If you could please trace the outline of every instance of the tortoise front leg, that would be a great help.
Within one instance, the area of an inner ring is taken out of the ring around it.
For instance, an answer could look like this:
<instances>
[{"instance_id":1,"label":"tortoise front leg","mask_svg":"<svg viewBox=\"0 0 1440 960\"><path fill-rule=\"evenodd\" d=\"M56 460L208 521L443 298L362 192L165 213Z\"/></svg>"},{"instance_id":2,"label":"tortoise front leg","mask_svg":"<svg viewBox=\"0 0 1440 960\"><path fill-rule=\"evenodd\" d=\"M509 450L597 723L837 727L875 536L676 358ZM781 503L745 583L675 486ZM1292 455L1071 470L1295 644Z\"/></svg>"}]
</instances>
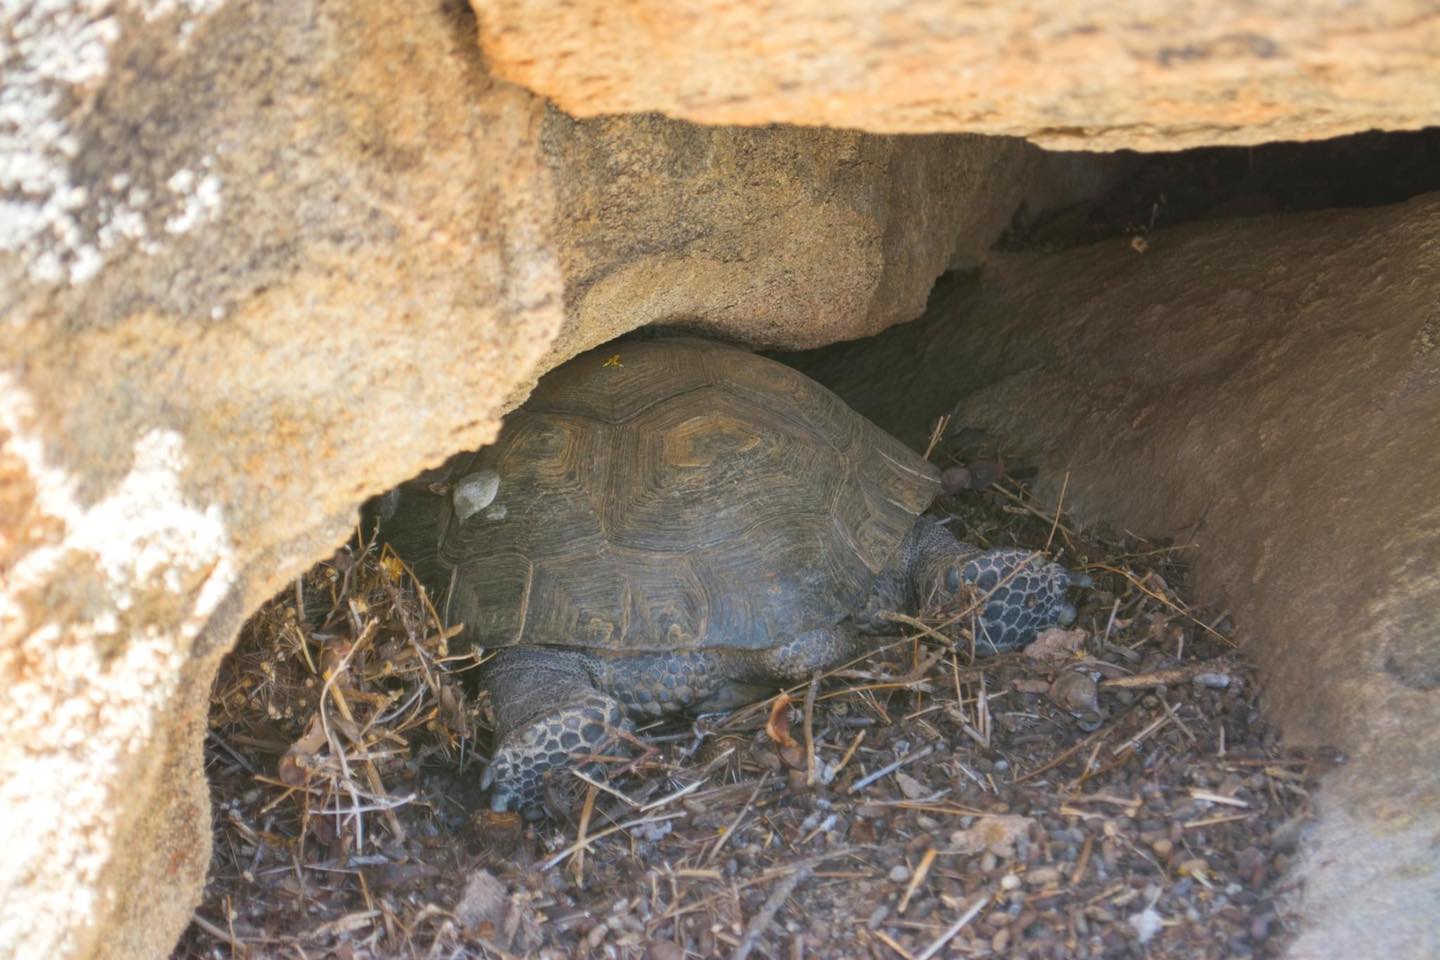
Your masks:
<instances>
[{"instance_id":1,"label":"tortoise front leg","mask_svg":"<svg viewBox=\"0 0 1440 960\"><path fill-rule=\"evenodd\" d=\"M977 642L982 649L1001 650L1025 645L1041 630L1054 625L1069 625L1076 617L1076 608L1065 598L1069 587L1092 587L1091 577L1071 572L1034 551L1010 548L983 550L958 540L942 525L922 517L902 547L902 562L908 563L911 600L915 607L965 608L978 600Z\"/></svg>"},{"instance_id":2,"label":"tortoise front leg","mask_svg":"<svg viewBox=\"0 0 1440 960\"><path fill-rule=\"evenodd\" d=\"M482 788L492 788L490 807L498 812L517 808L528 813L538 811L544 774L553 769L575 766L603 750L619 731L626 730L621 704L598 688L578 651L541 647L502 649L487 666L483 681L497 716L495 754L482 779Z\"/></svg>"}]
</instances>

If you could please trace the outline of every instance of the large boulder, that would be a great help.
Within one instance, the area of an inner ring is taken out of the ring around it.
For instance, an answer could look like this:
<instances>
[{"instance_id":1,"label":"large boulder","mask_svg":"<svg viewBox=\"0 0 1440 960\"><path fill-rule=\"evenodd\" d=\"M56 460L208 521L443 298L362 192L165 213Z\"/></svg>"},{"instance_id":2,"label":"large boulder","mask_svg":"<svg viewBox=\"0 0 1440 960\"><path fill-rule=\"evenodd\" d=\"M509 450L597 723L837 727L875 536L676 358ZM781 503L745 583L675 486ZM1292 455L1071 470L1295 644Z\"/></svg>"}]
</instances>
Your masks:
<instances>
[{"instance_id":1,"label":"large boulder","mask_svg":"<svg viewBox=\"0 0 1440 960\"><path fill-rule=\"evenodd\" d=\"M6 329L0 360L0 547L5 589L0 614L0 849L0 956L163 956L187 921L209 861L210 813L201 761L208 693L217 663L246 613L265 595L347 535L358 499L459 445L488 441L514 380L535 367L563 324L559 263L547 242L552 191L536 145L544 107L529 94L490 81L476 68L468 20L401 4L230 3L82 9L52 3L6 7L5 122L0 278Z\"/></svg>"},{"instance_id":2,"label":"large boulder","mask_svg":"<svg viewBox=\"0 0 1440 960\"><path fill-rule=\"evenodd\" d=\"M802 362L866 413L903 431L953 409L955 423L988 429L1013 442L1017 455L1043 466L1041 492L1085 520L1174 537L1192 560L1197 593L1231 611L1265 679L1264 701L1291 743L1338 746L1350 760L1326 779L1300 873L1302 926L1291 956L1425 958L1440 955L1440 872L1434 846L1440 817L1440 416L1440 194L1395 207L1189 225L1154 234L1145 254L1120 240L1052 255L1021 254L992 257L981 278L950 284L924 320L866 343L817 351Z\"/></svg>"},{"instance_id":3,"label":"large boulder","mask_svg":"<svg viewBox=\"0 0 1440 960\"><path fill-rule=\"evenodd\" d=\"M708 130L651 117L577 123L485 73L463 4L156 2L146 5L25 4L0 14L5 89L0 96L0 304L7 334L0 348L0 677L7 709L0 712L0 955L50 957L162 955L189 919L209 857L210 818L200 760L210 682L242 619L260 600L345 538L362 499L493 435L500 417L550 364L644 322L686 322L731 338L792 347L871 332L918 311L937 273L984 252L1020 202L1066 190L1076 166L1016 141L955 137L899 138L814 130Z\"/></svg>"},{"instance_id":4,"label":"large boulder","mask_svg":"<svg viewBox=\"0 0 1440 960\"><path fill-rule=\"evenodd\" d=\"M877 4L871 0L788 0L759 4L720 0L471 0L479 15L484 48L496 74L539 91L575 115L652 111L708 123L790 122L893 132L961 131L1019 136L1056 149L1175 149L1191 146L1321 138L1370 129L1411 129L1440 123L1440 10L1426 0L1397 0L1360 4L1331 0L1222 0L1216 3L1164 0L1114 4L1035 0L983 3L937 0Z\"/></svg>"}]
</instances>

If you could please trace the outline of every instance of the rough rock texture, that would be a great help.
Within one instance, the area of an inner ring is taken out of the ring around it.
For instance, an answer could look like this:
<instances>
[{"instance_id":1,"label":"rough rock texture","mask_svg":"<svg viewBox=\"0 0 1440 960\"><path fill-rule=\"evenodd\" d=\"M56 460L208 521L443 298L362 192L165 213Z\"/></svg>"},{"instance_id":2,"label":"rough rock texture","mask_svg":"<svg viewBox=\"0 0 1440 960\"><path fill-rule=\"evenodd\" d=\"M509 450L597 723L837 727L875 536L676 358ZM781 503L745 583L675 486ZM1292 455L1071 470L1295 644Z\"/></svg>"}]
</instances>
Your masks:
<instances>
[{"instance_id":1,"label":"rough rock texture","mask_svg":"<svg viewBox=\"0 0 1440 960\"><path fill-rule=\"evenodd\" d=\"M1021 136L1057 149L1157 149L1328 137L1372 128L1409 129L1440 123L1440 9L1426 0L1391 0L1368 4L1318 0L1297 7L1283 0L1202 4L1180 0L1120 4L1066 0L966 3L955 0L797 0L760 4L727 0L471 0L481 18L483 47L497 75L534 89L575 115L650 111L710 123L798 123L894 132L960 131Z\"/></svg>"},{"instance_id":2,"label":"rough rock texture","mask_svg":"<svg viewBox=\"0 0 1440 960\"><path fill-rule=\"evenodd\" d=\"M551 111L541 140L559 192L555 239L566 281L567 332L558 361L644 323L677 324L766 346L797 348L864 336L919 315L935 279L947 268L978 262L1022 202L1041 209L1093 191L1125 161L1046 154L1016 139L969 136L897 137L803 128L705 128L654 117L621 117L579 122Z\"/></svg>"},{"instance_id":3,"label":"rough rock texture","mask_svg":"<svg viewBox=\"0 0 1440 960\"><path fill-rule=\"evenodd\" d=\"M464 7L450 18L425 5L236 2L86 10L55 3L6 8L4 123L19 123L0 144L4 209L0 280L6 336L0 347L0 678L6 707L0 714L0 956L163 956L187 921L209 860L210 812L200 761L208 695L216 664L246 613L285 578L327 551L352 528L357 500L461 445L488 441L507 393L549 347L561 324L559 264L545 240L552 196L537 144L544 108L528 93L492 83L479 72Z\"/></svg>"},{"instance_id":4,"label":"rough rock texture","mask_svg":"<svg viewBox=\"0 0 1440 960\"><path fill-rule=\"evenodd\" d=\"M1295 958L1440 956L1440 871L1433 852L1440 814L1440 426L1440 194L1395 207L1194 225L1154 234L1143 256L1121 240L1051 256L1015 255L993 258L980 279L954 283L921 323L891 331L860 349L839 347L805 356L803 364L883 423L921 423L959 401L954 423L992 429L1041 466L1052 499L1069 472L1066 506L1079 515L1192 544L1198 592L1227 607L1256 641L1252 650L1267 678L1266 699L1291 741L1339 745L1351 761L1327 780L1302 873L1307 927L1291 952Z\"/></svg>"},{"instance_id":5,"label":"rough rock texture","mask_svg":"<svg viewBox=\"0 0 1440 960\"><path fill-rule=\"evenodd\" d=\"M969 138L890 138L818 131L706 130L653 118L576 123L484 74L464 4L194 2L139 5L44 3L7 7L0 19L0 306L6 336L0 350L0 739L0 955L58 957L163 955L188 918L209 857L209 812L200 762L208 692L218 659L253 605L348 535L358 502L458 450L488 442L500 416L550 363L646 321L693 322L715 333L775 345L868 333L918 310L936 273L984 251L1022 198L1077 182L1072 160L1047 161L1026 144Z\"/></svg>"}]
</instances>

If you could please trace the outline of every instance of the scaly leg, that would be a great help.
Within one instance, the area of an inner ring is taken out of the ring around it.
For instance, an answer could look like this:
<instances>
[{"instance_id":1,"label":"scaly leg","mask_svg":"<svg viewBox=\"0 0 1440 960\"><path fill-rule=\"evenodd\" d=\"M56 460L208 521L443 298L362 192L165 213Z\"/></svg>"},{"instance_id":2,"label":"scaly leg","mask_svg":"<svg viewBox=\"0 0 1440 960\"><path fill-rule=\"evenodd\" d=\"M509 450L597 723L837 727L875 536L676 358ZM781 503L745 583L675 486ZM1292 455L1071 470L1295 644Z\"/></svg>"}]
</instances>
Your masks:
<instances>
[{"instance_id":1,"label":"scaly leg","mask_svg":"<svg viewBox=\"0 0 1440 960\"><path fill-rule=\"evenodd\" d=\"M542 795L542 777L552 769L570 767L601 751L625 726L621 704L595 685L580 653L562 648L503 648L488 665L484 679L497 715L496 749L481 786L492 789L490 805L493 810L535 810Z\"/></svg>"},{"instance_id":2,"label":"scaly leg","mask_svg":"<svg viewBox=\"0 0 1440 960\"><path fill-rule=\"evenodd\" d=\"M1022 646L1048 626L1073 624L1077 609L1065 599L1068 588L1094 586L1088 576L1074 573L1030 550L1007 548L984 550L959 541L942 525L923 517L902 547L900 562L907 563L908 576L903 578L911 606L967 606L978 593L977 643L982 649L1001 650Z\"/></svg>"}]
</instances>

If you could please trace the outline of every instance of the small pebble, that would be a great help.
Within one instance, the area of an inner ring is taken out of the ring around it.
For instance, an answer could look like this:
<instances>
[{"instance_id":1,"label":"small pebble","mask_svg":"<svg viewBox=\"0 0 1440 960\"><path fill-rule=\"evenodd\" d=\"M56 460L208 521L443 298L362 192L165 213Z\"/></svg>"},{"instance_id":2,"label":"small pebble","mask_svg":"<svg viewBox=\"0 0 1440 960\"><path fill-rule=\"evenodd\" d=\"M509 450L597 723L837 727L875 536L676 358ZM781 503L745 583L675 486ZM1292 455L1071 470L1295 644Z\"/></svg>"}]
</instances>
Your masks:
<instances>
[{"instance_id":1,"label":"small pebble","mask_svg":"<svg viewBox=\"0 0 1440 960\"><path fill-rule=\"evenodd\" d=\"M1060 870L1054 867L1040 867L1029 871L1025 876L1026 882L1032 886L1045 886L1058 883L1061 875Z\"/></svg>"},{"instance_id":2,"label":"small pebble","mask_svg":"<svg viewBox=\"0 0 1440 960\"><path fill-rule=\"evenodd\" d=\"M1163 929L1163 918L1151 907L1133 914L1128 918L1128 922L1134 930L1141 946L1147 943Z\"/></svg>"},{"instance_id":3,"label":"small pebble","mask_svg":"<svg viewBox=\"0 0 1440 960\"><path fill-rule=\"evenodd\" d=\"M646 960L684 960L685 950L675 943L668 941L652 941L647 948L646 955Z\"/></svg>"},{"instance_id":4,"label":"small pebble","mask_svg":"<svg viewBox=\"0 0 1440 960\"><path fill-rule=\"evenodd\" d=\"M1166 859L1170 857L1173 852L1174 847L1170 840L1162 838L1154 841L1151 846L1155 854L1162 859Z\"/></svg>"},{"instance_id":5,"label":"small pebble","mask_svg":"<svg viewBox=\"0 0 1440 960\"><path fill-rule=\"evenodd\" d=\"M889 879L894 882L905 882L909 877L909 870L904 864L899 864L892 868L889 874Z\"/></svg>"},{"instance_id":6,"label":"small pebble","mask_svg":"<svg viewBox=\"0 0 1440 960\"><path fill-rule=\"evenodd\" d=\"M1011 873L1007 873L1001 880L1000 884L1002 889L1008 891L1017 889L1021 884L1021 879L1015 874Z\"/></svg>"}]
</instances>

